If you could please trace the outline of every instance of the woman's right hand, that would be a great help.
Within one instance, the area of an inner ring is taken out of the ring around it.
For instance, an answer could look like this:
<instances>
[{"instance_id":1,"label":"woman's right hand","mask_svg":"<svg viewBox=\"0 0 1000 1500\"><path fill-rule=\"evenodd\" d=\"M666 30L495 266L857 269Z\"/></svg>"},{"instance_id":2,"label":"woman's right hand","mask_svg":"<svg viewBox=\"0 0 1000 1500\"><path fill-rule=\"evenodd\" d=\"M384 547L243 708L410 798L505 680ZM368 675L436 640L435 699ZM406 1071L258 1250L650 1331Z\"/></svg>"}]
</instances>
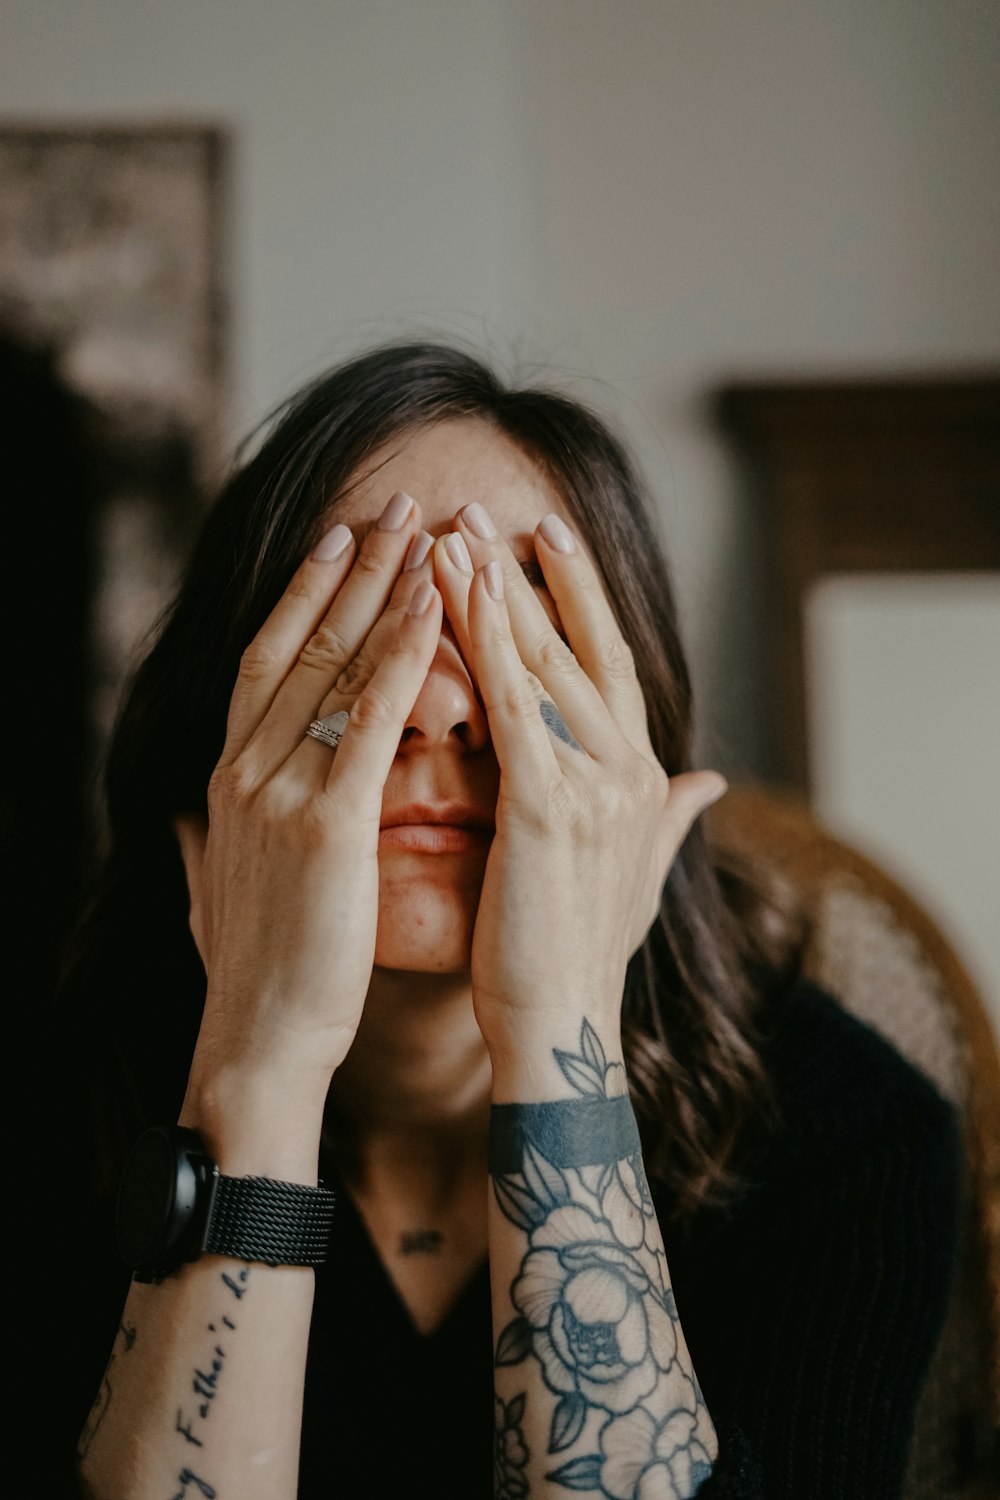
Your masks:
<instances>
[{"instance_id":1,"label":"woman's right hand","mask_svg":"<svg viewBox=\"0 0 1000 1500\"><path fill-rule=\"evenodd\" d=\"M225 744L208 789L208 822L179 818L177 826L191 891L191 928L207 972L207 997L191 1076L291 1080L294 1087L321 1098L356 1034L373 969L378 911L378 848L383 789L405 726L439 643L442 601L432 582L432 552L417 568L401 571L421 518L416 501L399 529L381 529L394 502L399 512L408 497L394 498L359 548L353 539L337 560L322 561L323 543L301 564L281 599L244 654L231 700ZM336 752L304 733L311 719L348 709L351 718ZM425 583L431 599L421 614L408 614L408 604Z\"/></svg>"}]
</instances>

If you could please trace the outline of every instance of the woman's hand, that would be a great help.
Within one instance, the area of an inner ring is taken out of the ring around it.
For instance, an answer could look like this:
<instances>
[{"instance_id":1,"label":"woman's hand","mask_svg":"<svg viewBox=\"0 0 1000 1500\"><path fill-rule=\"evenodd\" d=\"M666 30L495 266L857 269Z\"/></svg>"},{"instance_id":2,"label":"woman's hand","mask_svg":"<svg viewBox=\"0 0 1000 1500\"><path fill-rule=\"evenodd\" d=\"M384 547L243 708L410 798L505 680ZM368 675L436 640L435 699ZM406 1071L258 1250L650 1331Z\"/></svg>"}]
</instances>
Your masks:
<instances>
[{"instance_id":1,"label":"woman's hand","mask_svg":"<svg viewBox=\"0 0 1000 1500\"><path fill-rule=\"evenodd\" d=\"M207 998L191 1077L223 1074L291 1080L320 1100L355 1037L374 964L378 906L378 849L382 792L406 723L440 641L441 605L428 562L400 573L421 514L416 502L396 529L381 529L395 501L397 521L409 497L395 497L357 551L354 539L336 560L324 560L328 536L301 565L268 620L244 653L230 705L225 746L209 785L207 831L202 820L177 820L192 895L191 928L207 971ZM337 751L305 734L311 719L346 708L351 718ZM408 604L425 583L430 597L424 613L408 614Z\"/></svg>"},{"instance_id":2,"label":"woman's hand","mask_svg":"<svg viewBox=\"0 0 1000 1500\"><path fill-rule=\"evenodd\" d=\"M580 546L561 552L546 540L542 522L535 534L537 556L570 644L563 642L500 535L484 540L467 523L482 507L465 507L454 520L477 569L472 579L455 567L441 542L434 559L447 613L478 683L501 771L494 840L488 855L472 945L472 989L477 1018L490 1051L517 1049L530 1037L566 1032L567 1015L619 1024L626 966L654 921L667 873L694 819L727 788L719 773L699 771L668 778L653 752L633 658L610 609L600 578ZM506 596L496 601L487 588L487 565Z\"/></svg>"}]
</instances>

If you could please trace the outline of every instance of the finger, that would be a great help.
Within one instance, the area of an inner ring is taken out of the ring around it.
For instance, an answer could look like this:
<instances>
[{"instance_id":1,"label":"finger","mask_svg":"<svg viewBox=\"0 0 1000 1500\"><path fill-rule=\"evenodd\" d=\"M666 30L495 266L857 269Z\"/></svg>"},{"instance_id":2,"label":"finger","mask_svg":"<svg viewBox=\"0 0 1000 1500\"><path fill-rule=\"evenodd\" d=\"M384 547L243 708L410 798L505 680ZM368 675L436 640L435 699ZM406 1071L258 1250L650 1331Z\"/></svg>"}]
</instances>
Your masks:
<instances>
[{"instance_id":1,"label":"finger","mask_svg":"<svg viewBox=\"0 0 1000 1500\"><path fill-rule=\"evenodd\" d=\"M595 759L607 764L619 763L632 749L599 690L560 635L533 592L506 541L497 532L482 506L465 506L456 518L476 568L492 560L501 567L512 633L523 664L539 679L575 740ZM581 588L600 591L594 569L588 565L581 575ZM478 534L476 527L494 532L491 537ZM623 640L621 644L630 659L631 654Z\"/></svg>"},{"instance_id":2,"label":"finger","mask_svg":"<svg viewBox=\"0 0 1000 1500\"><path fill-rule=\"evenodd\" d=\"M226 735L219 766L228 764L240 754L270 708L282 681L297 659L304 640L314 633L353 564L356 541L348 528L339 523L326 532L316 547L297 569L280 599L244 652L230 701Z\"/></svg>"},{"instance_id":3,"label":"finger","mask_svg":"<svg viewBox=\"0 0 1000 1500\"><path fill-rule=\"evenodd\" d=\"M254 777L261 778L271 773L292 754L331 688L357 656L393 592L414 533L419 524L420 507L401 492L387 504L378 524L365 535L353 566L313 632L300 638L297 656L274 695L272 703L248 743L243 756ZM406 500L411 507L403 520L398 520Z\"/></svg>"},{"instance_id":4,"label":"finger","mask_svg":"<svg viewBox=\"0 0 1000 1500\"><path fill-rule=\"evenodd\" d=\"M355 659L344 670L318 708L311 709L312 717L322 719L339 710L346 710L349 715L397 639L422 582L434 582L430 553L434 539L426 532L418 531L413 538L406 567L398 579L388 606L376 622ZM315 765L325 765L323 743L305 734L304 729L284 766L292 774L305 774L311 787L315 785Z\"/></svg>"},{"instance_id":5,"label":"finger","mask_svg":"<svg viewBox=\"0 0 1000 1500\"><path fill-rule=\"evenodd\" d=\"M556 757L554 745L539 711L543 695L540 684L528 673L514 641L503 591L503 571L488 565L475 574L469 592L468 625L474 664L506 795L531 806L562 773ZM487 587L487 573L501 597L496 599Z\"/></svg>"},{"instance_id":6,"label":"finger","mask_svg":"<svg viewBox=\"0 0 1000 1500\"><path fill-rule=\"evenodd\" d=\"M339 746L334 752L306 735L300 748L303 755L322 750L330 759L325 787L355 811L369 809L371 816L378 817L381 807L381 794L396 755L405 726L438 648L442 613L441 595L428 577L419 583L392 643L350 711L350 717Z\"/></svg>"},{"instance_id":7,"label":"finger","mask_svg":"<svg viewBox=\"0 0 1000 1500\"><path fill-rule=\"evenodd\" d=\"M637 675L634 653L622 633L598 571L569 525L553 513L544 517L534 532L535 550L548 588L567 634L573 654L589 680L593 682L616 724L634 749L656 758L649 736L646 704Z\"/></svg>"},{"instance_id":8,"label":"finger","mask_svg":"<svg viewBox=\"0 0 1000 1500\"><path fill-rule=\"evenodd\" d=\"M452 626L459 651L470 672L474 675L474 658L468 623L468 597L473 578L474 568L466 543L457 529L438 538L434 544L433 561L436 582L442 594L445 611ZM478 682L472 683L478 693Z\"/></svg>"}]
</instances>

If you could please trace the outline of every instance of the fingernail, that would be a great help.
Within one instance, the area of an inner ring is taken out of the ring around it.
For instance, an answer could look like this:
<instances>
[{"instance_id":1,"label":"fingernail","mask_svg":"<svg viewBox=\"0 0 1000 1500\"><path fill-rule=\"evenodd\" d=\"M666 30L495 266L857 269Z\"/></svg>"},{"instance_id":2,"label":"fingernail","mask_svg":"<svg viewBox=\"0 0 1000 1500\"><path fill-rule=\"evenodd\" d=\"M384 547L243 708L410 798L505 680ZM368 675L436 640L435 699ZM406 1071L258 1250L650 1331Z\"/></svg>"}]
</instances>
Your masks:
<instances>
[{"instance_id":1,"label":"fingernail","mask_svg":"<svg viewBox=\"0 0 1000 1500\"><path fill-rule=\"evenodd\" d=\"M492 539L496 537L497 532L487 512L478 502L472 502L463 508L461 515L465 523L474 534L482 539Z\"/></svg>"},{"instance_id":2,"label":"fingernail","mask_svg":"<svg viewBox=\"0 0 1000 1500\"><path fill-rule=\"evenodd\" d=\"M569 553L575 551L575 543L572 535L567 526L557 514L551 513L544 517L540 524L539 529L547 543L560 552Z\"/></svg>"},{"instance_id":3,"label":"fingernail","mask_svg":"<svg viewBox=\"0 0 1000 1500\"><path fill-rule=\"evenodd\" d=\"M380 516L378 523L378 528L384 530L398 530L402 528L410 514L413 506L413 499L404 492L400 491L393 495Z\"/></svg>"},{"instance_id":4,"label":"fingernail","mask_svg":"<svg viewBox=\"0 0 1000 1500\"><path fill-rule=\"evenodd\" d=\"M502 570L498 561L494 559L487 564L485 571L485 580L487 588L492 598L496 601L502 600L504 595Z\"/></svg>"},{"instance_id":5,"label":"fingernail","mask_svg":"<svg viewBox=\"0 0 1000 1500\"><path fill-rule=\"evenodd\" d=\"M421 530L416 533L412 539L405 558L403 571L415 569L423 563L433 545L434 538L429 534Z\"/></svg>"},{"instance_id":6,"label":"fingernail","mask_svg":"<svg viewBox=\"0 0 1000 1500\"><path fill-rule=\"evenodd\" d=\"M431 602L434 592L434 587L427 579L423 579L417 586L409 602L407 613L411 615L417 615L425 613Z\"/></svg>"},{"instance_id":7,"label":"fingernail","mask_svg":"<svg viewBox=\"0 0 1000 1500\"><path fill-rule=\"evenodd\" d=\"M452 531L446 538L445 547L451 561L460 570L470 575L474 572L473 563L466 544L460 534Z\"/></svg>"},{"instance_id":8,"label":"fingernail","mask_svg":"<svg viewBox=\"0 0 1000 1500\"><path fill-rule=\"evenodd\" d=\"M341 523L337 523L324 534L311 553L312 559L320 561L331 561L342 555L353 539L352 533L348 527Z\"/></svg>"}]
</instances>

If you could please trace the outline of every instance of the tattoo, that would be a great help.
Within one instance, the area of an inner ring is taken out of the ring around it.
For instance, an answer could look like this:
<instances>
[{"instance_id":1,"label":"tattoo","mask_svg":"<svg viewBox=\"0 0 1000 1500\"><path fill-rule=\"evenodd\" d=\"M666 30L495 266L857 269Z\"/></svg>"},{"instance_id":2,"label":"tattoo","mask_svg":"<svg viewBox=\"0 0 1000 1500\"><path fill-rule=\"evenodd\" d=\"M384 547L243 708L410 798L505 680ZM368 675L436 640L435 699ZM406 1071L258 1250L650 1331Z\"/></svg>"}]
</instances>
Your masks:
<instances>
[{"instance_id":1,"label":"tattoo","mask_svg":"<svg viewBox=\"0 0 1000 1500\"><path fill-rule=\"evenodd\" d=\"M577 1052L555 1050L556 1061L578 1098L551 1103L494 1106L491 1117L490 1169L496 1201L507 1220L526 1232L528 1244L509 1292L515 1315L498 1337L494 1364L498 1370L532 1360L554 1402L546 1452L567 1456L544 1477L567 1490L589 1491L612 1500L653 1491L687 1500L711 1473L711 1423L684 1346L622 1064L609 1063L593 1026L584 1021ZM523 1473L503 1490L497 1465L497 1495L526 1495ZM516 1408L518 1430L525 1403L518 1397L503 1409Z\"/></svg>"},{"instance_id":2,"label":"tattoo","mask_svg":"<svg viewBox=\"0 0 1000 1500\"><path fill-rule=\"evenodd\" d=\"M436 1230L415 1230L413 1231L404 1231L400 1239L399 1253L406 1255L423 1253L435 1254L442 1248L443 1236L441 1232Z\"/></svg>"},{"instance_id":3,"label":"tattoo","mask_svg":"<svg viewBox=\"0 0 1000 1500\"><path fill-rule=\"evenodd\" d=\"M204 1435L199 1436L197 1424L206 1422L211 1410L211 1404L218 1393L219 1379L225 1363L226 1351L221 1342L215 1341L210 1356L195 1366L190 1387L198 1400L193 1413L179 1406L175 1417L175 1431L182 1436L187 1444L204 1448ZM207 1497L215 1497L215 1490L191 1470L185 1468L177 1478L182 1487L176 1500L183 1500L186 1486L195 1485ZM235 1280L226 1272L221 1273L220 1278L225 1287L239 1300L246 1292L250 1266L244 1266ZM235 1331L237 1325L224 1313L219 1320L225 1328ZM206 1326L208 1333L218 1335L218 1324L211 1320Z\"/></svg>"},{"instance_id":4,"label":"tattoo","mask_svg":"<svg viewBox=\"0 0 1000 1500\"><path fill-rule=\"evenodd\" d=\"M494 1500L518 1500L529 1493L524 1470L530 1454L520 1425L525 1407L525 1394L521 1393L505 1404L499 1396L495 1398L494 1457Z\"/></svg>"},{"instance_id":5,"label":"tattoo","mask_svg":"<svg viewBox=\"0 0 1000 1500\"><path fill-rule=\"evenodd\" d=\"M226 1273L222 1273L222 1279L224 1283L238 1300L242 1298L246 1289L245 1285L248 1276L248 1267L240 1271L238 1281L244 1285L239 1284L235 1281Z\"/></svg>"},{"instance_id":6,"label":"tattoo","mask_svg":"<svg viewBox=\"0 0 1000 1500\"><path fill-rule=\"evenodd\" d=\"M583 752L583 748L575 738L569 729L555 703L550 699L542 699L539 704L541 716L547 727L561 740L573 748Z\"/></svg>"},{"instance_id":7,"label":"tattoo","mask_svg":"<svg viewBox=\"0 0 1000 1500\"><path fill-rule=\"evenodd\" d=\"M135 1325L128 1327L122 1320L119 1324L118 1334L96 1398L88 1416L78 1442L76 1452L77 1460L82 1462L86 1457L101 1425L111 1400L112 1390L110 1378L113 1367L119 1354L124 1355L130 1352L136 1341L137 1330Z\"/></svg>"},{"instance_id":8,"label":"tattoo","mask_svg":"<svg viewBox=\"0 0 1000 1500\"><path fill-rule=\"evenodd\" d=\"M188 1468L183 1468L177 1477L181 1487L172 1500L186 1500L189 1486L194 1485L200 1493L207 1500L216 1500L217 1492L211 1485Z\"/></svg>"}]
</instances>

